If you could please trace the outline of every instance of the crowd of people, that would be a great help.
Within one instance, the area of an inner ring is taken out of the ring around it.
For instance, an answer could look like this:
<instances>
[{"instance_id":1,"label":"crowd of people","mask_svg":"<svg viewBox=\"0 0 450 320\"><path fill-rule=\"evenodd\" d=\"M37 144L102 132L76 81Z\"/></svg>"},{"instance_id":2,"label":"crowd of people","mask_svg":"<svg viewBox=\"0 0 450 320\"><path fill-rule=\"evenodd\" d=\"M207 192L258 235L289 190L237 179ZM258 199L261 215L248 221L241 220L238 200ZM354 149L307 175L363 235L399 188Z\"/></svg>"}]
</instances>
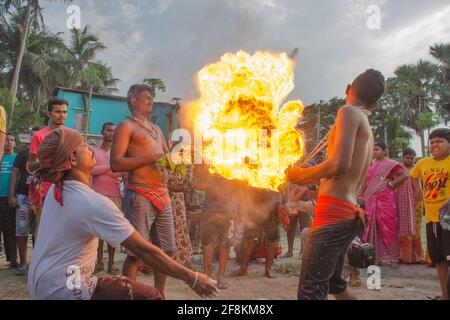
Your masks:
<instances>
[{"instance_id":1,"label":"crowd of people","mask_svg":"<svg viewBox=\"0 0 450 320\"><path fill-rule=\"evenodd\" d=\"M252 258L265 257L265 277L273 278L272 265L275 258L294 257L294 236L301 235L301 266L297 299L325 299L332 293L339 299L353 299L341 274L347 249L355 239L375 246L376 264L383 265L426 263L436 266L442 291L441 298L448 299L448 268L450 253L450 231L440 225L440 216L449 210L450 130L446 128L434 130L429 137L431 157L415 162L416 154L412 148L404 149L402 162L389 159L386 144L374 141L368 118L384 91L384 77L376 70L368 70L356 78L347 88L346 106L341 108L328 140L328 150L317 152L311 161L304 163L304 158L286 171L286 183L275 192L253 188L240 181L231 181L209 172L207 164L180 163L173 165L169 158L170 150L161 130L148 120L152 111L153 97L147 85L132 85L126 95L131 116L120 124L105 123L101 129L102 143L95 147L88 145L79 132L64 127L69 102L53 97L47 105L48 126L32 129L31 145L15 153L15 135L8 134L0 114L2 164L0 180L0 227L2 235L1 252L19 277L28 274L28 289L32 299L164 299L167 275L182 280L202 297L217 295L219 289L227 289L226 273L231 247L240 266L231 276L246 276ZM154 273L154 288L136 281L138 271ZM192 271L193 255L201 249L203 257L203 273ZM121 271L115 265L115 251L118 247L127 256ZM423 252L421 233L423 214L426 220L427 252ZM280 252L280 227L286 230L287 252ZM107 276L97 278L94 274L104 270L104 241L107 246ZM31 235L33 247L30 263L27 251ZM212 280L214 260L218 262L216 280Z\"/></svg>"}]
</instances>

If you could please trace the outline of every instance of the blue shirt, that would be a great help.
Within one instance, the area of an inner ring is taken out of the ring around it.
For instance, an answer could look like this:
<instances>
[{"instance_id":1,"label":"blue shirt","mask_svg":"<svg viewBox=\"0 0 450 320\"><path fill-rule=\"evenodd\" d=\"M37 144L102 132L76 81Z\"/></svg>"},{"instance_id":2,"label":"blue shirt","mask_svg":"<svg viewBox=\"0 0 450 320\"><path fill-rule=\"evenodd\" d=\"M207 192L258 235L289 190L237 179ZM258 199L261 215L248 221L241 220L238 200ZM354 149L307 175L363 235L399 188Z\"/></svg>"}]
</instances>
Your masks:
<instances>
[{"instance_id":1,"label":"blue shirt","mask_svg":"<svg viewBox=\"0 0 450 320\"><path fill-rule=\"evenodd\" d=\"M9 185L12 173L14 162L17 155L18 154L14 153L10 155L4 154L4 155L2 159L2 165L0 175L0 197L8 197L9 193Z\"/></svg>"}]
</instances>

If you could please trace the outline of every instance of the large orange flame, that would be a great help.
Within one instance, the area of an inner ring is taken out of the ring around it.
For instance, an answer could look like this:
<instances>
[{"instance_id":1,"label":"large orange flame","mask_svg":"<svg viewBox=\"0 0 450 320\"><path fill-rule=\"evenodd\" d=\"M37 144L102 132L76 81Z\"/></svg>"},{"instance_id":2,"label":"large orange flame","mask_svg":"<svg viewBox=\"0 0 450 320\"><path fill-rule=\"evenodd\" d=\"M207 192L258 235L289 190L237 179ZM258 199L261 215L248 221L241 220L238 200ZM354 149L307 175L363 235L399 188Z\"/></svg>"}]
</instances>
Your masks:
<instances>
[{"instance_id":1,"label":"large orange flame","mask_svg":"<svg viewBox=\"0 0 450 320\"><path fill-rule=\"evenodd\" d=\"M240 51L235 54L226 53L219 62L204 67L198 74L198 83L200 98L196 103L200 110L195 117L196 129L202 134L204 141L202 154L205 161L210 164L210 172L219 174L226 178L243 180L253 187L277 191L279 186L284 183L284 170L298 161L303 154L302 135L295 129L304 105L299 101L288 102L280 108L281 104L294 87L294 62L285 54L274 54L266 52L257 52L253 55Z\"/></svg>"}]
</instances>

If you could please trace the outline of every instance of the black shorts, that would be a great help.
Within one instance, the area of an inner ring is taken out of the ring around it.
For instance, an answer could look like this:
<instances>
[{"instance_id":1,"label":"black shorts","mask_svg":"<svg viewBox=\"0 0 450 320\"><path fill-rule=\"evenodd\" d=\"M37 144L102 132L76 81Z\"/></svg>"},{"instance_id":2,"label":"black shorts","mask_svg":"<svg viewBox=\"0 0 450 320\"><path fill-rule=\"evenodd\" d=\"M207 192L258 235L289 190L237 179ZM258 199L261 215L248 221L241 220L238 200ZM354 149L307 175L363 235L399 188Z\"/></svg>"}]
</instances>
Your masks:
<instances>
[{"instance_id":1,"label":"black shorts","mask_svg":"<svg viewBox=\"0 0 450 320\"><path fill-rule=\"evenodd\" d=\"M16 209L10 207L8 202L8 198L3 197L1 198L0 199L0 230L3 230L4 234L13 235L17 234L16 233Z\"/></svg>"},{"instance_id":2,"label":"black shorts","mask_svg":"<svg viewBox=\"0 0 450 320\"><path fill-rule=\"evenodd\" d=\"M429 255L433 263L442 263L447 262L450 266L450 231L445 230L441 227L440 223L427 223L426 228L427 246Z\"/></svg>"}]
</instances>

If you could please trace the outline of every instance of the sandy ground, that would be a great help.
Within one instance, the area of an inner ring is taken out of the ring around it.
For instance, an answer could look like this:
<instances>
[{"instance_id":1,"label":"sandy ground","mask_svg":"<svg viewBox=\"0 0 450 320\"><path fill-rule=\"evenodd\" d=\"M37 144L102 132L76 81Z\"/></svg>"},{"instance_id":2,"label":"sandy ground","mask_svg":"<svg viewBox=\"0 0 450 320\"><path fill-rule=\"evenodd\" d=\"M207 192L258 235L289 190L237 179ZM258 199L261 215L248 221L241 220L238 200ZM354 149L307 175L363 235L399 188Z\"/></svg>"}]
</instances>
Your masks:
<instances>
[{"instance_id":1,"label":"sandy ground","mask_svg":"<svg viewBox=\"0 0 450 320\"><path fill-rule=\"evenodd\" d=\"M292 300L296 299L298 280L295 272L298 262L299 240L295 241L295 257L286 259L276 259L274 263L274 269L284 273L274 271L275 279L268 279L264 277L264 260L251 262L247 276L236 278L228 277L231 273L239 267L234 259L230 259L227 270L229 288L221 291L219 300ZM401 265L398 269L387 267L381 267L381 290L368 290L366 283L367 275L366 270L361 270L362 287L350 289L360 300L427 300L440 294L440 291L435 268L427 268L422 265ZM19 277L14 274L14 270L9 269L4 258L0 258L0 299L30 299L26 287L26 277ZM173 279L168 279L166 294L167 299L174 300L194 300L201 299L183 282ZM140 274L138 280L149 285L153 285L153 275ZM194 255L193 269L202 270L202 255ZM119 252L116 256L116 266L121 267L125 256ZM349 275L350 269L346 268L343 275ZM282 233L282 243L285 247L285 237ZM106 275L104 273L100 273L96 276Z\"/></svg>"}]
</instances>

